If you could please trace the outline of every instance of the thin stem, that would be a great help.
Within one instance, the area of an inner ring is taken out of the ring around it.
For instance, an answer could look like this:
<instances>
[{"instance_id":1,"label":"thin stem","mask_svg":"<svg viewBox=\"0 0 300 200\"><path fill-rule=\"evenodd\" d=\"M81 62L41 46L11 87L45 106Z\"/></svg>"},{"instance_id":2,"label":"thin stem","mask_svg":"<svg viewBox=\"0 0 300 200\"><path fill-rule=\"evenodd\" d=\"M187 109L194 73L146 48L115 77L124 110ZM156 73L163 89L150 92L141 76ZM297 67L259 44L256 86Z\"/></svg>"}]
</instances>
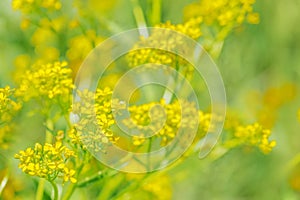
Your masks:
<instances>
[{"instance_id":1,"label":"thin stem","mask_svg":"<svg viewBox=\"0 0 300 200\"><path fill-rule=\"evenodd\" d=\"M152 9L151 18L152 26L153 26L160 23L161 21L161 0L152 0Z\"/></svg>"},{"instance_id":2,"label":"thin stem","mask_svg":"<svg viewBox=\"0 0 300 200\"><path fill-rule=\"evenodd\" d=\"M64 194L63 200L69 200L74 192L77 186L77 183L73 184L73 183L68 187L68 191L67 189L65 196ZM83 159L83 160L79 167L78 167L76 171L77 171L77 176L76 174L77 179L79 175L84 166L84 161L86 157L85 155Z\"/></svg>"},{"instance_id":3,"label":"thin stem","mask_svg":"<svg viewBox=\"0 0 300 200\"><path fill-rule=\"evenodd\" d=\"M149 139L149 143L147 153L147 167L148 171L151 170L151 161L150 154L152 146L152 142L153 138L151 136Z\"/></svg>"},{"instance_id":4,"label":"thin stem","mask_svg":"<svg viewBox=\"0 0 300 200\"><path fill-rule=\"evenodd\" d=\"M131 0L131 1L133 8L133 12L135 20L136 20L137 26L139 29L140 35L145 36L143 37L148 37L149 35L149 34L146 28L147 26L147 24L144 16L145 16L143 11L138 1L139 0Z\"/></svg>"},{"instance_id":5,"label":"thin stem","mask_svg":"<svg viewBox=\"0 0 300 200\"><path fill-rule=\"evenodd\" d=\"M119 192L114 196L109 199L113 200L118 199L120 197L130 190L131 191L133 191L144 183L153 173L147 173L140 181L136 181L133 183L129 184L126 186Z\"/></svg>"},{"instance_id":6,"label":"thin stem","mask_svg":"<svg viewBox=\"0 0 300 200\"><path fill-rule=\"evenodd\" d=\"M47 119L46 122L46 128L47 126L46 131L45 142L47 143L51 143L52 141L53 136L50 130L53 130L53 122L49 119ZM46 180L42 178L41 177L38 184L38 188L36 194L36 200L41 200L43 199L44 191L45 182Z\"/></svg>"},{"instance_id":7,"label":"thin stem","mask_svg":"<svg viewBox=\"0 0 300 200\"><path fill-rule=\"evenodd\" d=\"M106 172L107 170L105 171L100 171L93 175L85 178L81 181L77 183L77 187L83 187L87 186L87 185L99 180L101 180L106 177L110 177L111 178L120 172L116 171L118 170L113 170L113 171L109 173L110 172Z\"/></svg>"},{"instance_id":8,"label":"thin stem","mask_svg":"<svg viewBox=\"0 0 300 200\"><path fill-rule=\"evenodd\" d=\"M45 180L44 178L40 178L37 191L36 194L36 200L43 200L44 188L45 184Z\"/></svg>"},{"instance_id":9,"label":"thin stem","mask_svg":"<svg viewBox=\"0 0 300 200\"><path fill-rule=\"evenodd\" d=\"M115 192L118 187L119 189L120 184L123 182L124 178L123 174L119 173L118 172L118 176L117 176L112 179L107 179L108 182L105 183L104 186L101 191L97 199L100 200L105 200L110 199L111 195Z\"/></svg>"},{"instance_id":10,"label":"thin stem","mask_svg":"<svg viewBox=\"0 0 300 200\"><path fill-rule=\"evenodd\" d=\"M53 187L54 195L54 196L53 200L58 200L58 188L56 183L52 181L49 181Z\"/></svg>"}]
</instances>

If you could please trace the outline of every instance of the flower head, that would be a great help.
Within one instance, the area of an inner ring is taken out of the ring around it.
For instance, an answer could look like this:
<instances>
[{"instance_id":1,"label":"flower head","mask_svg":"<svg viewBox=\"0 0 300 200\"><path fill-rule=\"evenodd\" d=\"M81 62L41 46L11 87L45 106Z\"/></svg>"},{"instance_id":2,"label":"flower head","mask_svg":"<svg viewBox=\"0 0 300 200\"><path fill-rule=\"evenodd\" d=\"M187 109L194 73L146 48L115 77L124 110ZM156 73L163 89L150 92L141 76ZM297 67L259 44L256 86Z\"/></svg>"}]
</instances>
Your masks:
<instances>
[{"instance_id":1,"label":"flower head","mask_svg":"<svg viewBox=\"0 0 300 200\"><path fill-rule=\"evenodd\" d=\"M238 146L243 145L252 147L255 146L259 148L262 152L266 154L270 152L276 145L276 141L270 141L269 138L272 132L268 129L264 129L260 124L256 123L253 123L255 124L244 126L240 125L236 127L234 129L232 138L225 142L225 146L232 148Z\"/></svg>"},{"instance_id":2,"label":"flower head","mask_svg":"<svg viewBox=\"0 0 300 200\"><path fill-rule=\"evenodd\" d=\"M4 88L0 88L0 124L5 123L11 121L13 117L16 113L21 108L21 104L14 100L12 98L15 92L15 90L10 88L11 87L7 86Z\"/></svg>"},{"instance_id":3,"label":"flower head","mask_svg":"<svg viewBox=\"0 0 300 200\"><path fill-rule=\"evenodd\" d=\"M53 100L59 97L63 99L69 99L71 92L74 87L72 79L72 70L67 67L67 62L57 62L41 65L35 65L30 69L26 71L20 82L20 87L16 90L16 95L22 98L26 101L33 99Z\"/></svg>"},{"instance_id":4,"label":"flower head","mask_svg":"<svg viewBox=\"0 0 300 200\"><path fill-rule=\"evenodd\" d=\"M30 147L23 151L23 150L16 154L15 158L20 160L19 167L24 172L32 176L36 176L47 179L47 180L52 181L58 177L61 177L63 180L63 182L70 181L74 183L76 182L76 178L74 178L75 172L72 168L68 167L67 162L71 157L74 157L74 152L63 145L61 141L57 141L55 144L51 144L47 143L43 145L36 143L34 148L30 148Z\"/></svg>"},{"instance_id":5,"label":"flower head","mask_svg":"<svg viewBox=\"0 0 300 200\"><path fill-rule=\"evenodd\" d=\"M133 67L138 66L143 64L152 63L165 65L173 68L182 70L183 74L187 74L193 72L193 67L184 59L179 55L177 55L173 52L177 52L179 48L180 49L184 49L187 51L190 49L184 41L184 37L190 37L196 39L200 37L202 33L199 26L202 20L201 18L194 18L190 20L183 24L174 25L169 22L155 26L156 27L148 38L141 37L140 41L138 41L132 49L132 51L128 53L127 57L129 64L129 66Z\"/></svg>"},{"instance_id":6,"label":"flower head","mask_svg":"<svg viewBox=\"0 0 300 200\"><path fill-rule=\"evenodd\" d=\"M103 151L104 149L103 145L108 144L110 140L110 142L115 142L119 139L113 134L112 127L115 123L115 120L113 114L118 109L124 109L125 105L120 102L116 99L112 99L112 91L109 87L102 89L97 89L95 94L87 90L82 91L78 91L78 95L80 99L80 101L73 103L73 114L78 116L78 121L74 124L74 128L69 131L69 136L74 144L78 144L85 148L93 149L95 151Z\"/></svg>"},{"instance_id":7,"label":"flower head","mask_svg":"<svg viewBox=\"0 0 300 200\"><path fill-rule=\"evenodd\" d=\"M197 116L198 111L193 103L185 101L179 100L172 102L174 103L167 104L163 99L159 102L153 102L145 104L139 105L130 106L129 111L131 115L130 118L124 119L123 123L128 127L130 132L136 133L136 136L133 137L133 144L137 146L142 145L145 141L145 135L154 135L154 137L161 139L161 145L167 145L176 135L181 128L192 129L197 128L198 124L198 119L194 117Z\"/></svg>"}]
</instances>

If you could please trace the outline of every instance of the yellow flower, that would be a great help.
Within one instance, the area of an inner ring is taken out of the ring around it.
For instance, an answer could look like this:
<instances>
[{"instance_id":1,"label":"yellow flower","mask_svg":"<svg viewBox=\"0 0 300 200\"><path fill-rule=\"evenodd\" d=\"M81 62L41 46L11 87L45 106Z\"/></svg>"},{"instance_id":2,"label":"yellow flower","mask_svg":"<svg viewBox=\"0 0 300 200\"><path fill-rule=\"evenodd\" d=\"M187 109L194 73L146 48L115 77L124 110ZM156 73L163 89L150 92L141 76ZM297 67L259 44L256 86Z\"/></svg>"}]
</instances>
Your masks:
<instances>
[{"instance_id":1,"label":"yellow flower","mask_svg":"<svg viewBox=\"0 0 300 200\"><path fill-rule=\"evenodd\" d=\"M35 0L12 0L12 6L14 10L19 10L24 13L28 13L35 9L37 9L40 7L50 10L57 10L61 9L62 4L61 4L60 0L41 0L43 1Z\"/></svg>"},{"instance_id":2,"label":"yellow flower","mask_svg":"<svg viewBox=\"0 0 300 200\"><path fill-rule=\"evenodd\" d=\"M74 123L74 128L69 131L69 136L74 144L78 144L85 148L93 149L95 151L104 151L103 144L110 142L115 142L119 139L114 134L111 128L116 122L112 113L125 108L125 105L120 102L116 99L112 99L112 91L109 87L102 89L97 89L95 95L91 92L87 90L82 91L78 91L78 95L80 99L80 101L73 103L73 114L78 117L78 122Z\"/></svg>"},{"instance_id":3,"label":"yellow flower","mask_svg":"<svg viewBox=\"0 0 300 200\"><path fill-rule=\"evenodd\" d=\"M266 154L270 152L276 145L276 141L270 141L269 138L272 132L268 129L264 129L260 124L256 123L252 125L242 126L242 125L235 127L235 129L233 132L232 138L228 139L225 143L225 147L232 148L243 145L252 147L255 146L259 148L262 152Z\"/></svg>"},{"instance_id":4,"label":"yellow flower","mask_svg":"<svg viewBox=\"0 0 300 200\"><path fill-rule=\"evenodd\" d=\"M47 143L43 145L36 143L34 148L27 148L24 152L23 150L16 154L15 158L20 160L19 167L23 172L28 174L32 176L37 176L42 178L46 178L47 180L52 181L58 177L62 177L63 182L70 181L74 183L76 182L76 178L74 177L75 171L69 167L67 167L68 160L72 157L74 157L74 152L69 149L65 146L63 146L61 142L57 141L54 145Z\"/></svg>"},{"instance_id":5,"label":"yellow flower","mask_svg":"<svg viewBox=\"0 0 300 200\"><path fill-rule=\"evenodd\" d=\"M259 24L259 15L253 11L253 6L256 0L213 0L215 1L207 0L201 0L185 7L184 12L184 19L189 20L197 17L201 17L204 21L199 25L203 33L201 42L205 49L214 56L218 56L220 52L220 43L222 44L230 32L241 25L246 21L251 24Z\"/></svg>"},{"instance_id":6,"label":"yellow flower","mask_svg":"<svg viewBox=\"0 0 300 200\"><path fill-rule=\"evenodd\" d=\"M54 62L56 63L51 63L43 65L34 65L31 69L26 71L24 75L21 79L19 88L16 91L16 95L27 101L31 99L40 99L51 100L56 98L61 97L68 100L72 90L74 88L72 78L72 71L67 66L67 62Z\"/></svg>"},{"instance_id":7,"label":"yellow flower","mask_svg":"<svg viewBox=\"0 0 300 200\"><path fill-rule=\"evenodd\" d=\"M13 116L17 113L16 112L20 110L21 106L21 104L12 99L13 94L14 96L15 91L8 86L4 87L6 88L0 88L0 125L4 123L6 123L12 120Z\"/></svg>"},{"instance_id":8,"label":"yellow flower","mask_svg":"<svg viewBox=\"0 0 300 200\"><path fill-rule=\"evenodd\" d=\"M68 41L68 49L66 55L69 60L72 69L77 70L83 61L86 57L92 50L95 47L101 42L105 39L99 36L98 36L94 30L87 30L84 34L75 36Z\"/></svg>"},{"instance_id":9,"label":"yellow flower","mask_svg":"<svg viewBox=\"0 0 300 200\"><path fill-rule=\"evenodd\" d=\"M183 24L174 25L169 22L155 26L157 28L162 28L160 29L154 29L151 34L148 38L141 37L141 39L139 40L128 54L127 57L130 67L135 67L143 64L152 63L161 64L166 65L178 69L182 70L182 74L189 74L193 71L193 67L185 60L179 56L168 51L176 52L179 49L189 49L189 48L184 41L184 37L177 34L175 36L173 31L176 31L192 38L195 39L199 38L202 34L199 26L202 21L202 18L194 18ZM162 48L165 50L160 50Z\"/></svg>"},{"instance_id":10,"label":"yellow flower","mask_svg":"<svg viewBox=\"0 0 300 200\"><path fill-rule=\"evenodd\" d=\"M185 7L184 14L185 19L188 19L201 16L203 18L205 25L212 25L216 23L220 26L228 26L228 25L232 26L239 25L243 23L246 16L252 18L247 22L256 24L259 18L258 14L253 12L253 6L256 0L217 0L213 1L207 0L201 0L201 1L191 4Z\"/></svg>"},{"instance_id":11,"label":"yellow flower","mask_svg":"<svg viewBox=\"0 0 300 200\"><path fill-rule=\"evenodd\" d=\"M163 99L159 102L153 102L145 104L139 105L133 105L128 108L130 113L130 118L124 119L123 123L128 127L129 131L137 132L137 135L133 137L133 144L137 146L141 145L148 140L143 136L147 134L161 139L161 145L163 146L168 144L176 135L180 128L193 128L197 127L197 118L194 117L198 115L198 110L196 109L194 104L186 101L175 101L167 105Z\"/></svg>"}]
</instances>

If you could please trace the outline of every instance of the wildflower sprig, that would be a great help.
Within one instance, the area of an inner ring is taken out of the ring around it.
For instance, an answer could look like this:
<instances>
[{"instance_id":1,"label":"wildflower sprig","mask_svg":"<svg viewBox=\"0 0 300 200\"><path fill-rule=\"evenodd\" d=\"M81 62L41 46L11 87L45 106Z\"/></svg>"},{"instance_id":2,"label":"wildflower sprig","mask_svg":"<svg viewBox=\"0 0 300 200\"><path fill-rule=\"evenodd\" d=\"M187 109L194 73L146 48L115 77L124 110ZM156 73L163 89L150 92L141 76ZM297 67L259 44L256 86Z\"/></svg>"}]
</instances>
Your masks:
<instances>
[{"instance_id":1,"label":"wildflower sprig","mask_svg":"<svg viewBox=\"0 0 300 200\"><path fill-rule=\"evenodd\" d=\"M13 99L13 96L15 92L15 90L10 88L11 87L7 86L4 88L0 88L0 125L7 122L10 122L15 114L21 109L21 103L18 102Z\"/></svg>"},{"instance_id":2,"label":"wildflower sprig","mask_svg":"<svg viewBox=\"0 0 300 200\"><path fill-rule=\"evenodd\" d=\"M133 144L137 146L141 145L145 142L145 138L147 134L154 134L157 139L161 140L161 145L163 146L168 144L176 135L180 128L193 128L197 127L198 120L194 117L197 116L197 109L193 103L181 100L177 100L172 103L167 104L163 98L160 102L153 102L145 104L139 105L134 105L129 107L130 118L124 119L124 123L130 130L134 132L138 131L133 138Z\"/></svg>"},{"instance_id":3,"label":"wildflower sprig","mask_svg":"<svg viewBox=\"0 0 300 200\"><path fill-rule=\"evenodd\" d=\"M49 181L54 181L57 177L62 178L63 183L64 182L70 181L75 184L77 180L74 176L76 171L72 167L68 166L69 159L75 156L73 151L64 146L61 141L58 141L54 144L46 143L42 145L38 143L35 144L34 148L28 148L24 151L20 151L19 153L15 155L15 158L20 160L19 167L24 172L32 176L36 176L47 179Z\"/></svg>"},{"instance_id":4,"label":"wildflower sprig","mask_svg":"<svg viewBox=\"0 0 300 200\"><path fill-rule=\"evenodd\" d=\"M185 6L184 17L187 21L188 20L195 17L200 17L203 19L203 23L201 25L202 28L206 27L205 29L209 28L209 29L214 31L216 39L220 40L224 40L225 38L232 29L239 26L245 22L245 21L251 24L259 24L259 15L253 11L253 5L255 4L255 0L219 0L215 1L205 0L201 0L201 1L191 4L186 7Z\"/></svg>"},{"instance_id":5,"label":"wildflower sprig","mask_svg":"<svg viewBox=\"0 0 300 200\"><path fill-rule=\"evenodd\" d=\"M81 100L73 104L72 112L79 120L74 124L74 128L69 131L69 136L74 144L78 144L85 149L87 148L92 149L97 152L98 151L103 151L104 149L102 145L111 142L115 142L119 139L114 134L112 130L112 126L116 124L113 113L117 109L124 109L125 105L120 102L116 99L112 99L112 90L107 87L103 89L97 89L95 94L87 90L82 91L78 91L78 95Z\"/></svg>"},{"instance_id":6,"label":"wildflower sprig","mask_svg":"<svg viewBox=\"0 0 300 200\"><path fill-rule=\"evenodd\" d=\"M266 154L270 153L272 149L276 146L276 142L274 140L270 140L269 138L272 132L268 129L263 128L260 124L256 123L253 123L255 124L243 126L245 125L240 125L233 127L233 131L229 134L229 138L225 141L224 146L227 148L233 148L239 146L258 147L262 152Z\"/></svg>"},{"instance_id":7,"label":"wildflower sprig","mask_svg":"<svg viewBox=\"0 0 300 200\"><path fill-rule=\"evenodd\" d=\"M16 96L20 99L26 102L26 101L33 100L41 104L43 111L44 109L47 114L53 105L59 105L64 110L70 106L71 92L74 87L72 77L72 70L68 66L67 62L56 62L43 65L34 65L31 69L26 71L22 77L20 83L19 88L16 89Z\"/></svg>"},{"instance_id":8,"label":"wildflower sprig","mask_svg":"<svg viewBox=\"0 0 300 200\"><path fill-rule=\"evenodd\" d=\"M153 29L153 30L148 38L141 37L140 41L137 42L127 56L129 66L133 67L149 63L153 63L165 65L182 71L183 74L191 74L194 68L184 59L179 55L171 52L177 52L178 49L190 49L184 41L184 37L190 37L194 39L199 38L202 34L200 28L201 18L193 18L185 23L181 24L174 25L169 21L163 24L159 24L154 27L160 29ZM174 31L184 34L182 36L178 34L174 35ZM161 49L167 49L167 51Z\"/></svg>"},{"instance_id":9,"label":"wildflower sprig","mask_svg":"<svg viewBox=\"0 0 300 200\"><path fill-rule=\"evenodd\" d=\"M43 8L51 10L58 10L60 9L62 5L60 0L13 0L12 3L12 7L13 9L22 11L24 13L28 13L32 11L32 10L40 7Z\"/></svg>"},{"instance_id":10,"label":"wildflower sprig","mask_svg":"<svg viewBox=\"0 0 300 200\"><path fill-rule=\"evenodd\" d=\"M201 18L202 22L200 26L202 32L202 36L200 39L201 43L208 52L216 59L219 57L224 41L233 30L247 22L251 24L258 24L260 20L258 13L254 12L254 8L255 0L218 0L214 1L208 0L203 0L196 2L189 5L184 8L184 20L186 21L195 18Z\"/></svg>"},{"instance_id":11,"label":"wildflower sprig","mask_svg":"<svg viewBox=\"0 0 300 200\"><path fill-rule=\"evenodd\" d=\"M3 88L0 88L0 148L4 149L8 147L9 141L11 140L12 136L11 131L12 133L15 127L14 118L18 113L20 110L22 106L22 104L14 98L15 90L10 88L11 87L7 86Z\"/></svg>"}]
</instances>

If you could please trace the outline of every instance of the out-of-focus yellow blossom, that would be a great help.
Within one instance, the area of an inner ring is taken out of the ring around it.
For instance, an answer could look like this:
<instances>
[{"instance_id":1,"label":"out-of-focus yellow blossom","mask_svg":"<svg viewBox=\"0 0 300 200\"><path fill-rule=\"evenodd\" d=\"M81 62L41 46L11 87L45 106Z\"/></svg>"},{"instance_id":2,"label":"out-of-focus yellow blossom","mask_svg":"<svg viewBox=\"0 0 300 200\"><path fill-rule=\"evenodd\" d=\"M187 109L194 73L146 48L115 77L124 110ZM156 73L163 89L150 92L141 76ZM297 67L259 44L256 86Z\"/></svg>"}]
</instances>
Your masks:
<instances>
[{"instance_id":1,"label":"out-of-focus yellow blossom","mask_svg":"<svg viewBox=\"0 0 300 200\"><path fill-rule=\"evenodd\" d=\"M204 113L203 111L199 111L199 128L200 132L205 134L206 133L213 127L209 127L212 125L211 122L212 114L210 113Z\"/></svg>"},{"instance_id":2,"label":"out-of-focus yellow blossom","mask_svg":"<svg viewBox=\"0 0 300 200\"><path fill-rule=\"evenodd\" d=\"M133 145L141 145L145 141L143 138L146 133L148 136L153 135L161 139L161 145L167 145L176 135L180 128L184 128L191 129L196 128L198 120L194 117L199 115L197 110L194 104L186 101L174 101L174 103L166 104L163 99L159 102L153 102L146 104L130 106L128 109L130 113L130 118L124 119L123 123L133 132L139 131L134 138L133 136Z\"/></svg>"},{"instance_id":3,"label":"out-of-focus yellow blossom","mask_svg":"<svg viewBox=\"0 0 300 200\"><path fill-rule=\"evenodd\" d=\"M140 185L139 189L133 192L129 191L117 199L119 200L132 199L137 199L150 200L154 199L161 200L171 200L172 198L172 184L170 179L168 175L162 174L158 174L160 175L155 175L152 177L148 179ZM132 181L130 180L138 181L143 178L146 174L128 174L127 176L127 180Z\"/></svg>"},{"instance_id":4,"label":"out-of-focus yellow blossom","mask_svg":"<svg viewBox=\"0 0 300 200\"><path fill-rule=\"evenodd\" d=\"M116 99L112 99L112 90L109 88L105 88L103 89L97 89L95 94L87 90L82 91L78 91L78 95L81 101L73 103L73 114L78 117L79 121L74 124L74 128L69 132L69 136L74 144L80 144L84 148L94 149L95 152L104 150L102 145L110 142L116 142L118 139L118 137L114 136L113 132L111 128L115 123L113 112L119 109L124 109L125 105L120 102Z\"/></svg>"},{"instance_id":5,"label":"out-of-focus yellow blossom","mask_svg":"<svg viewBox=\"0 0 300 200\"><path fill-rule=\"evenodd\" d=\"M118 0L109 0L111 1L103 0L91 0L87 1L83 0L75 0L74 3L74 5L78 10L81 17L92 16L96 18L99 18L103 17L103 14L112 10L116 4Z\"/></svg>"},{"instance_id":6,"label":"out-of-focus yellow blossom","mask_svg":"<svg viewBox=\"0 0 300 200\"><path fill-rule=\"evenodd\" d=\"M31 11L36 9L37 10L41 8L45 8L49 10L57 10L61 9L62 5L60 0L12 0L12 8L15 10L19 10L24 13L30 13Z\"/></svg>"},{"instance_id":7,"label":"out-of-focus yellow blossom","mask_svg":"<svg viewBox=\"0 0 300 200\"><path fill-rule=\"evenodd\" d=\"M259 18L258 14L253 12L253 6L256 0L217 0L213 1L207 0L201 0L201 1L193 3L187 6L184 11L184 17L186 20L192 18L201 16L205 25L209 26L213 26L216 24L222 27L230 26L232 28L241 24L246 20L250 23L256 24L259 22Z\"/></svg>"},{"instance_id":8,"label":"out-of-focus yellow blossom","mask_svg":"<svg viewBox=\"0 0 300 200\"><path fill-rule=\"evenodd\" d=\"M12 99L15 92L16 91L12 89L8 86L4 87L6 88L0 88L0 148L4 149L8 148L8 145L12 137L12 132L15 126L15 125L12 120L17 113L21 108L22 107L21 103L18 102Z\"/></svg>"},{"instance_id":9,"label":"out-of-focus yellow blossom","mask_svg":"<svg viewBox=\"0 0 300 200\"><path fill-rule=\"evenodd\" d=\"M295 166L292 167L294 167L290 173L289 176L289 180L288 180L290 187L294 190L299 192L300 190L300 168L299 164Z\"/></svg>"},{"instance_id":10,"label":"out-of-focus yellow blossom","mask_svg":"<svg viewBox=\"0 0 300 200\"><path fill-rule=\"evenodd\" d=\"M178 69L182 70L183 74L187 74L193 72L193 67L186 61L178 55L177 55L168 51L176 52L180 49L184 49L188 50L189 48L186 43L183 43L184 37L177 34L175 36L173 31L176 31L180 33L195 39L199 38L201 35L200 24L203 20L200 18L194 18L183 24L174 25L169 22L155 26L155 27L163 29L154 29L149 37L145 38L141 37L140 41L136 43L132 49L132 51L128 53L127 57L129 64L129 66L134 67L144 64L150 63L161 64L166 65ZM166 50L160 50L161 48Z\"/></svg>"},{"instance_id":11,"label":"out-of-focus yellow blossom","mask_svg":"<svg viewBox=\"0 0 300 200\"><path fill-rule=\"evenodd\" d=\"M74 176L76 171L68 166L68 161L70 158L75 156L73 151L64 146L61 141L57 141L54 145L47 143L43 145L36 143L34 148L27 148L24 152L23 150L16 154L15 158L20 160L19 167L24 172L32 176L37 176L41 178L44 178L50 181L54 180L58 177L62 178L63 182L71 181L73 183L78 182Z\"/></svg>"},{"instance_id":12,"label":"out-of-focus yellow blossom","mask_svg":"<svg viewBox=\"0 0 300 200\"><path fill-rule=\"evenodd\" d=\"M26 101L33 99L46 99L51 100L60 97L62 101L69 99L71 92L74 87L72 79L72 70L68 66L68 62L54 62L56 63L51 63L43 65L33 65L30 70L27 70L21 79L19 88L16 91L16 96L20 97Z\"/></svg>"},{"instance_id":13,"label":"out-of-focus yellow blossom","mask_svg":"<svg viewBox=\"0 0 300 200\"><path fill-rule=\"evenodd\" d=\"M233 29L240 26L246 21L251 24L258 24L260 20L258 14L253 11L253 5L255 4L255 0L213 0L215 1L207 0L201 0L185 7L184 12L184 19L189 20L196 17L201 17L203 21L200 26L202 31L202 38L201 43L208 52L214 57L219 56L221 49L223 43L225 39Z\"/></svg>"},{"instance_id":14,"label":"out-of-focus yellow blossom","mask_svg":"<svg viewBox=\"0 0 300 200\"><path fill-rule=\"evenodd\" d=\"M6 88L0 88L0 125L4 123L10 122L18 110L20 110L21 106L21 104L13 100L12 97L14 95L15 91L8 86L4 87Z\"/></svg>"},{"instance_id":15,"label":"out-of-focus yellow blossom","mask_svg":"<svg viewBox=\"0 0 300 200\"><path fill-rule=\"evenodd\" d=\"M258 91L250 93L247 97L247 103L249 106L249 111L252 112L254 111L255 118L257 118L259 123L263 125L264 127L268 128L272 128L274 125L277 119L278 112L281 107L287 104L295 99L296 95L297 88L295 84L290 83L286 83L276 87L270 87L264 91L262 92Z\"/></svg>"},{"instance_id":16,"label":"out-of-focus yellow blossom","mask_svg":"<svg viewBox=\"0 0 300 200\"><path fill-rule=\"evenodd\" d=\"M15 83L20 84L20 80L21 81L24 74L28 69L31 66L32 60L30 56L26 54L22 54L18 56L17 56L14 61L15 71L13 73L13 78L15 82Z\"/></svg>"},{"instance_id":17,"label":"out-of-focus yellow blossom","mask_svg":"<svg viewBox=\"0 0 300 200\"><path fill-rule=\"evenodd\" d=\"M87 30L84 34L75 36L68 41L68 49L66 53L66 55L69 60L71 68L75 70L76 71L82 63L83 61L86 57L92 50L94 48L101 42L105 39L104 38L97 35L95 31L96 30Z\"/></svg>"},{"instance_id":18,"label":"out-of-focus yellow blossom","mask_svg":"<svg viewBox=\"0 0 300 200\"><path fill-rule=\"evenodd\" d=\"M22 20L20 26L20 27L22 30L26 30L30 25L30 20L26 18L25 18L23 19Z\"/></svg>"},{"instance_id":19,"label":"out-of-focus yellow blossom","mask_svg":"<svg viewBox=\"0 0 300 200\"><path fill-rule=\"evenodd\" d=\"M150 180L146 182L145 183L142 188L143 188L144 191L149 192L153 195L155 199L160 200L168 200L172 199L172 188L170 178L166 175L160 175L162 176L157 176ZM154 198L149 198L149 199L153 199Z\"/></svg>"},{"instance_id":20,"label":"out-of-focus yellow blossom","mask_svg":"<svg viewBox=\"0 0 300 200\"><path fill-rule=\"evenodd\" d=\"M287 83L277 87L271 87L266 90L263 95L263 102L264 106L266 106L275 109L280 107L288 102L292 101L295 98L296 94L296 86L295 84Z\"/></svg>"},{"instance_id":21,"label":"out-of-focus yellow blossom","mask_svg":"<svg viewBox=\"0 0 300 200\"><path fill-rule=\"evenodd\" d=\"M258 147L262 152L266 154L270 152L276 144L276 142L274 141L270 141L269 138L272 132L268 129L264 129L260 124L256 123L252 125L242 126L237 126L233 132L232 138L230 138L224 143L225 147L229 148L233 148L241 145L253 147L254 146Z\"/></svg>"},{"instance_id":22,"label":"out-of-focus yellow blossom","mask_svg":"<svg viewBox=\"0 0 300 200\"><path fill-rule=\"evenodd\" d=\"M55 34L49 29L44 27L40 27L42 28L37 28L34 32L31 38L31 43L35 46L46 46L54 43L56 40Z\"/></svg>"},{"instance_id":23,"label":"out-of-focus yellow blossom","mask_svg":"<svg viewBox=\"0 0 300 200\"><path fill-rule=\"evenodd\" d=\"M35 50L35 51L38 56L35 63L38 64L46 64L50 62L54 62L58 60L60 56L60 53L58 49L54 47L46 46L37 46Z\"/></svg>"},{"instance_id":24,"label":"out-of-focus yellow blossom","mask_svg":"<svg viewBox=\"0 0 300 200\"><path fill-rule=\"evenodd\" d=\"M299 122L300 120L300 110L299 108L297 115Z\"/></svg>"},{"instance_id":25,"label":"out-of-focus yellow blossom","mask_svg":"<svg viewBox=\"0 0 300 200\"><path fill-rule=\"evenodd\" d=\"M0 174L1 189L1 199L6 200L14 199L15 200L22 200L22 196L21 198L18 194L23 191L26 186L20 179L20 178L11 174L9 174L8 169L1 169Z\"/></svg>"}]
</instances>

